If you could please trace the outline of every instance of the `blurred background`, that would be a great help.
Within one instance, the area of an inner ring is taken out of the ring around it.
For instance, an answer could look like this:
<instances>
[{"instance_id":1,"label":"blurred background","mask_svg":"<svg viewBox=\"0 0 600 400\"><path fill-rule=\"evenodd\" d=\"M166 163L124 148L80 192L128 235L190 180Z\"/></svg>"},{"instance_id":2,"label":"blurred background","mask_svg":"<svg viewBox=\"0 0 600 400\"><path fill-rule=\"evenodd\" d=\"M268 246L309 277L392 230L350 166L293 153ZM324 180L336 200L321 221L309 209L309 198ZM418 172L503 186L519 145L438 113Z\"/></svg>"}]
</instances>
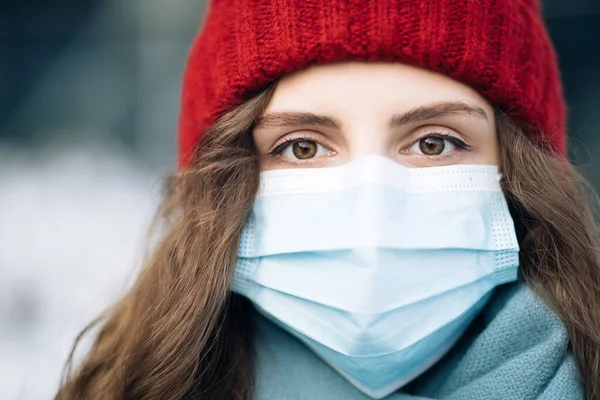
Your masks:
<instances>
[{"instance_id":1,"label":"blurred background","mask_svg":"<svg viewBox=\"0 0 600 400\"><path fill-rule=\"evenodd\" d=\"M181 77L189 46L202 19L206 2L199 0L3 0L0 5L0 386L3 399L49 399L55 391L67 353L78 331L121 293L134 276L144 250L144 235L157 203L163 178L175 168L175 141ZM543 0L546 21L559 54L567 101L570 108L569 123L571 158L600 189L600 118L600 0Z\"/></svg>"}]
</instances>

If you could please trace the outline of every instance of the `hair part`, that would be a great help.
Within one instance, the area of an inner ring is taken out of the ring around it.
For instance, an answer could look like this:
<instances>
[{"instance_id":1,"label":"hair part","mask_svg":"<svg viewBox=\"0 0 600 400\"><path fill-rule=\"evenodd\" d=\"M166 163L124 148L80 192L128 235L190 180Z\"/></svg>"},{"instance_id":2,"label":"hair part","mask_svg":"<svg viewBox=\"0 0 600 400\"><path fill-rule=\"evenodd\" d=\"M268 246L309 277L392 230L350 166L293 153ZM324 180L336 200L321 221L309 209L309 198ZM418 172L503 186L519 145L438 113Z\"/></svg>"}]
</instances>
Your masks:
<instances>
[{"instance_id":1,"label":"hair part","mask_svg":"<svg viewBox=\"0 0 600 400\"><path fill-rule=\"evenodd\" d=\"M258 186L260 167L251 133L254 122L262 114L274 91L273 86L219 118L200 143L190 168L173 176L167 183L165 199L155 221L166 231L149 257L136 283L128 294L102 317L88 326L77 339L66 366L63 383L54 400L97 399L214 399L231 400L250 399L252 392L253 375L251 306L247 300L229 291L242 229L251 209ZM520 278L526 282L550 305L567 327L571 345L579 365L589 400L600 398L600 276L597 227L590 211L585 182L567 162L533 141L533 134L499 111L497 119L503 186L520 235L521 253ZM73 353L82 336L98 325L99 331L92 347L77 370L73 372Z\"/></svg>"}]
</instances>

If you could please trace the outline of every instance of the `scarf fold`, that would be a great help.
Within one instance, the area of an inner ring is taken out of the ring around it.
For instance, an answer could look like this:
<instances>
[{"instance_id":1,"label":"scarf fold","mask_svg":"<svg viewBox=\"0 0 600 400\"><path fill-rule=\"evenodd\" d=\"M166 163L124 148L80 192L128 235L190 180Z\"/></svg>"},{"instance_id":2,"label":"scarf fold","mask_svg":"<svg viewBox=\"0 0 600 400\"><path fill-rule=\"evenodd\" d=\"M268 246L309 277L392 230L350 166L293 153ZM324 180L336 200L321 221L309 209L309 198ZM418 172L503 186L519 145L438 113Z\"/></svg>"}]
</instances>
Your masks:
<instances>
[{"instance_id":1,"label":"scarf fold","mask_svg":"<svg viewBox=\"0 0 600 400\"><path fill-rule=\"evenodd\" d=\"M432 400L436 399L463 400L501 399L520 400L538 399L547 400L584 400L585 396L576 361L569 347L566 329L552 311L524 283L512 283L497 288L490 301L462 338L443 359L409 385L386 397L385 400ZM357 389L295 338L256 313L255 347L257 368L255 377L254 400L366 400L371 399Z\"/></svg>"}]
</instances>

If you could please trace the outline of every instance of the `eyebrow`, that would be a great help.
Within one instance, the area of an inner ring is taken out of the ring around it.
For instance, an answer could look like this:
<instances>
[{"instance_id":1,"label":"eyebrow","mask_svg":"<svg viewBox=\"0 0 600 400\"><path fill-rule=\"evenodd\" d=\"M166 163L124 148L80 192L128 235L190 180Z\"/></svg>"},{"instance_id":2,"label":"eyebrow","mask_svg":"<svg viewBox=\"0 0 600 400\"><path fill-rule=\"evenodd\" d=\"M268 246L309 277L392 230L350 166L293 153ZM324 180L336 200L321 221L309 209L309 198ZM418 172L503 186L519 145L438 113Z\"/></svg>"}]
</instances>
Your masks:
<instances>
[{"instance_id":1,"label":"eyebrow","mask_svg":"<svg viewBox=\"0 0 600 400\"><path fill-rule=\"evenodd\" d=\"M441 102L415 108L403 114L395 114L390 121L390 126L397 126L422 122L441 117L458 114L464 114L487 121L489 120L487 114L484 109L478 106L474 106L463 102Z\"/></svg>"},{"instance_id":2,"label":"eyebrow","mask_svg":"<svg viewBox=\"0 0 600 400\"><path fill-rule=\"evenodd\" d=\"M405 113L392 115L389 126L398 126L427 121L432 119L450 115L463 114L487 121L489 120L487 114L483 108L462 102L440 102L415 108ZM272 112L264 115L257 119L255 126L256 129L263 129L296 126L322 126L339 129L342 124L339 120L331 116L317 114L306 112Z\"/></svg>"},{"instance_id":3,"label":"eyebrow","mask_svg":"<svg viewBox=\"0 0 600 400\"><path fill-rule=\"evenodd\" d=\"M257 119L255 124L255 128L269 128L304 125L315 126L324 126L334 128L340 128L341 122L335 118L327 115L320 115L312 113L302 112L277 112L275 113L268 113Z\"/></svg>"}]
</instances>

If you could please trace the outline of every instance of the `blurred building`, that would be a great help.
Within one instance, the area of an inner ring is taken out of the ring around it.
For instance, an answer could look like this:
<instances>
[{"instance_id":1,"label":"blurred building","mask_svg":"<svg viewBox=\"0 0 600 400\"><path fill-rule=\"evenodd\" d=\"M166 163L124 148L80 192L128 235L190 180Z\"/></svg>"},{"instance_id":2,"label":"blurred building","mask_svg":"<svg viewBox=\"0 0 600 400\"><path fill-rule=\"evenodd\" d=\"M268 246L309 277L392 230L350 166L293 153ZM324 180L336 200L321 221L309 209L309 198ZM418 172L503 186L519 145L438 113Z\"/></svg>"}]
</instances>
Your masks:
<instances>
[{"instance_id":1,"label":"blurred building","mask_svg":"<svg viewBox=\"0 0 600 400\"><path fill-rule=\"evenodd\" d=\"M150 164L165 168L173 168L176 123L179 100L181 73L191 41L202 19L205 3L201 0L55 0L51 2L37 0L25 2L14 0L0 5L0 143L8 141L23 146L43 146L54 143L97 140L113 140L130 149Z\"/></svg>"}]
</instances>

